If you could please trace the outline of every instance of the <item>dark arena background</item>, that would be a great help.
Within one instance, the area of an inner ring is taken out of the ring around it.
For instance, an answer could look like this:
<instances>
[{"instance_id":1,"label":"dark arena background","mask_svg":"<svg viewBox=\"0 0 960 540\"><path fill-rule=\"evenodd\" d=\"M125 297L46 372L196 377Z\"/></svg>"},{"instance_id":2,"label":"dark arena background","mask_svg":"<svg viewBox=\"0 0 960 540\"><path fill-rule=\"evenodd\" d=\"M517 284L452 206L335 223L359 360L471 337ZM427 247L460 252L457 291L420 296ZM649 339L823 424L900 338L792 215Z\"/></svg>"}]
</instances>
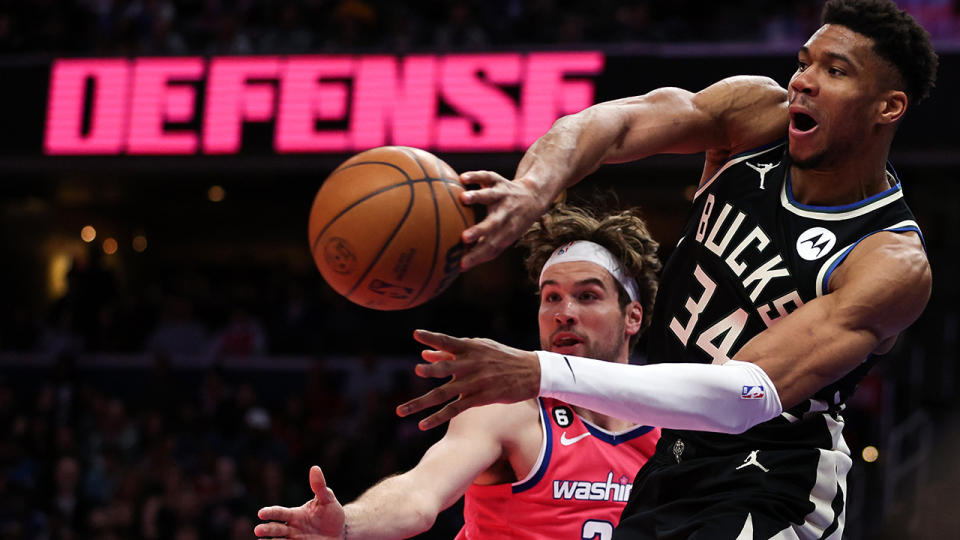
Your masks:
<instances>
[{"instance_id":1,"label":"dark arena background","mask_svg":"<svg viewBox=\"0 0 960 540\"><path fill-rule=\"evenodd\" d=\"M524 149L558 117L594 103L673 85L696 91L725 75L761 74L786 84L796 65L795 51L818 25L819 1L694 2L521 0L396 2L368 0L0 0L0 425L0 538L252 539L257 509L266 504L299 505L308 499L307 467L319 463L341 502L349 502L380 478L410 468L443 430L421 433L414 419L398 419L393 407L432 386L412 375L420 350L410 335L414 327L492 339L522 348L537 348L536 298L515 250L462 275L440 297L407 312L374 312L346 302L328 287L311 261L306 223L313 196L329 172L350 155L370 147L400 143L434 152L457 170L490 169L510 177ZM934 294L925 313L863 382L845 415L854 464L848 487L847 539L960 538L955 512L960 485L957 373L960 134L960 3L955 0L898 1L930 30L942 64L933 97L910 111L895 140L891 158L923 231L934 272ZM641 207L666 257L676 243L703 156L668 156L603 168L568 194L572 200ZM458 503L422 538L452 539L462 522Z\"/></svg>"}]
</instances>

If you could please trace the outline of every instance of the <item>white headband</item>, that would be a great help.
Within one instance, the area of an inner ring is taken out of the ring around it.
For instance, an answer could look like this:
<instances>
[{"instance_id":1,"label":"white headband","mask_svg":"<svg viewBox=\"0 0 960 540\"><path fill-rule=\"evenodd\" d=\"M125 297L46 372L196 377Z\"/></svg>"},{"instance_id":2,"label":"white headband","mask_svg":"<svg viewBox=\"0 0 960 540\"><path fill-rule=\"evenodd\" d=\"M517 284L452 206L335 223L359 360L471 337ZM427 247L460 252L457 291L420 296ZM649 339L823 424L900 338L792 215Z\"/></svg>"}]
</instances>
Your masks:
<instances>
[{"instance_id":1,"label":"white headband","mask_svg":"<svg viewBox=\"0 0 960 540\"><path fill-rule=\"evenodd\" d=\"M573 241L556 249L543 266L539 279L539 285L542 285L544 273L550 266L564 262L583 261L593 263L605 269L623 286L631 300L636 301L640 297L638 287L635 279L627 275L622 265L608 249L596 243L588 241Z\"/></svg>"}]
</instances>

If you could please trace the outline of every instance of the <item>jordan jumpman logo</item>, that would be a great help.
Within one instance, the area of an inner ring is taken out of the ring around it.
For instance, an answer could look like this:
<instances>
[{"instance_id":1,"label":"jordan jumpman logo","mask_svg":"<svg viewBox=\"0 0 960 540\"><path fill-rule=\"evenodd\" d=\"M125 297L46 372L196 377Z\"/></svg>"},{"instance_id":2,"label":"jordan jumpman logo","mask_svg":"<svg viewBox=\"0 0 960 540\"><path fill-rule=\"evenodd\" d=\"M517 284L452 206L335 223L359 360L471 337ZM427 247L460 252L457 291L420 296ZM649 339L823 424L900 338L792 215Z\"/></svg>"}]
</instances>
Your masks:
<instances>
[{"instance_id":1,"label":"jordan jumpman logo","mask_svg":"<svg viewBox=\"0 0 960 540\"><path fill-rule=\"evenodd\" d=\"M763 471L765 472L769 472L769 470L757 461L757 455L760 450L754 450L745 458L744 463L737 467L735 470L739 470L751 465L755 465Z\"/></svg>"}]
</instances>

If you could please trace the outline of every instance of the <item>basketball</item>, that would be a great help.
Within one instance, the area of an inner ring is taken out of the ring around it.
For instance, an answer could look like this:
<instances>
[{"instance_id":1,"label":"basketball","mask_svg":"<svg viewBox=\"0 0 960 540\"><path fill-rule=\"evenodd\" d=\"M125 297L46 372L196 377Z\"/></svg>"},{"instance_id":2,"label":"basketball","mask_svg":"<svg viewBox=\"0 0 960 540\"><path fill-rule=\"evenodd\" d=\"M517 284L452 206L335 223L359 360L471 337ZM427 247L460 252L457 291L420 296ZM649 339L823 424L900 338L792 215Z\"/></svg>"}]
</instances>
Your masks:
<instances>
[{"instance_id":1,"label":"basketball","mask_svg":"<svg viewBox=\"0 0 960 540\"><path fill-rule=\"evenodd\" d=\"M464 189L458 179L458 175L449 165L430 153L416 148L388 145L364 151L347 160L329 175L316 194L309 216L308 235L313 258L324 279L338 293L356 304L378 310L400 310L414 307L434 298L449 286L459 274L459 265L464 249L461 239L462 231L475 223L474 211L460 203L459 196Z\"/></svg>"}]
</instances>

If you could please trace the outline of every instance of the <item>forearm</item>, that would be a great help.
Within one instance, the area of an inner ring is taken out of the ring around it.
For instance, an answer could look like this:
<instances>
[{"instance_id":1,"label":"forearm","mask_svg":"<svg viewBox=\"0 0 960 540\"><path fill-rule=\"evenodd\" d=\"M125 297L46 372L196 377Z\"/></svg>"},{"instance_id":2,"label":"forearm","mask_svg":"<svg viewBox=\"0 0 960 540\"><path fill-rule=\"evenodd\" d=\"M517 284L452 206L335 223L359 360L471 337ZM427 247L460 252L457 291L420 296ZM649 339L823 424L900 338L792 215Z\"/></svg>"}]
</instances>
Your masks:
<instances>
[{"instance_id":1,"label":"forearm","mask_svg":"<svg viewBox=\"0 0 960 540\"><path fill-rule=\"evenodd\" d=\"M540 395L552 397L605 414L644 424L668 428L731 433L740 433L755 425L780 415L782 409L776 390L762 369L753 364L730 361L724 365L698 364L660 364L645 366L619 364L538 351L541 369Z\"/></svg>"},{"instance_id":2,"label":"forearm","mask_svg":"<svg viewBox=\"0 0 960 540\"><path fill-rule=\"evenodd\" d=\"M407 538L428 530L434 522L439 511L435 504L403 475L387 478L370 488L354 502L344 506L346 521L346 538L350 540L381 540Z\"/></svg>"},{"instance_id":3,"label":"forearm","mask_svg":"<svg viewBox=\"0 0 960 540\"><path fill-rule=\"evenodd\" d=\"M515 179L533 182L546 201L552 201L562 190L574 185L601 165L609 148L616 140L618 133L625 128L614 124L613 119L616 112L598 105L575 114L559 118L550 130L531 145L519 163Z\"/></svg>"},{"instance_id":4,"label":"forearm","mask_svg":"<svg viewBox=\"0 0 960 540\"><path fill-rule=\"evenodd\" d=\"M517 179L533 181L551 201L564 189L576 183L605 163L616 163L635 160L662 153L689 153L702 151L717 139L713 119L695 106L692 93L678 88L660 88L644 95L594 105L578 113L560 118L551 129L531 146L521 161L516 174Z\"/></svg>"}]
</instances>

